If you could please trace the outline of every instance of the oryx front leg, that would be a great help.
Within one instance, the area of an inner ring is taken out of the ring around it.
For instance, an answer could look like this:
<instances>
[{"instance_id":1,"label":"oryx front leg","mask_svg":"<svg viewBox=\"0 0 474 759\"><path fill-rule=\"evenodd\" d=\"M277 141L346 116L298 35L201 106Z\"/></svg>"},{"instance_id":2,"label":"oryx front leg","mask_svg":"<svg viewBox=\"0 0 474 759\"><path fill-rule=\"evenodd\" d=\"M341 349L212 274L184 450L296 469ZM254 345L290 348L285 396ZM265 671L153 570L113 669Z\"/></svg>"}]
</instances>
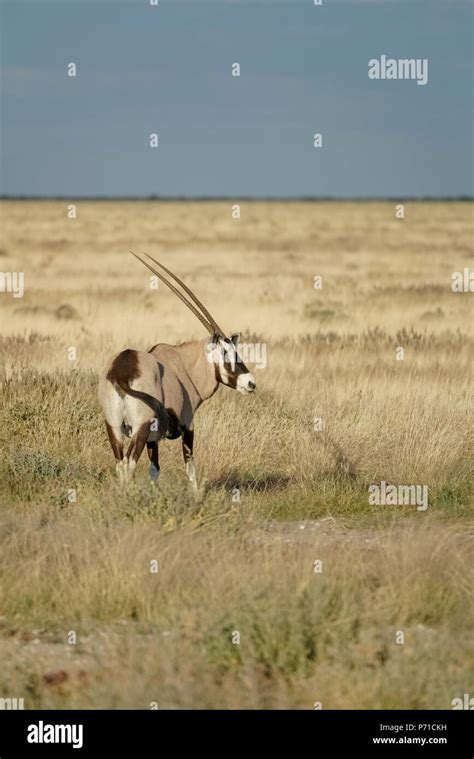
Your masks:
<instances>
[{"instance_id":1,"label":"oryx front leg","mask_svg":"<svg viewBox=\"0 0 474 759\"><path fill-rule=\"evenodd\" d=\"M193 456L193 442L194 434L193 430L184 429L182 433L182 442L183 458L184 458L186 474L193 488L197 491L198 487L195 466Z\"/></svg>"}]
</instances>

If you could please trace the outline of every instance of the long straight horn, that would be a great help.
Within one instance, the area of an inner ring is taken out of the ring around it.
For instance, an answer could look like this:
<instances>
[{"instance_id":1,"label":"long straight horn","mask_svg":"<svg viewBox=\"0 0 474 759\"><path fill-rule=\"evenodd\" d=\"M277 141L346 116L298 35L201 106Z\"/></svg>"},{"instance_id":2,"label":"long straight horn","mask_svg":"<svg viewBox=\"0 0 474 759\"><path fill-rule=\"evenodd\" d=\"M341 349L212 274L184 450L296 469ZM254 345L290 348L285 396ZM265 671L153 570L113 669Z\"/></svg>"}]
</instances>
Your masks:
<instances>
[{"instance_id":1,"label":"long straight horn","mask_svg":"<svg viewBox=\"0 0 474 759\"><path fill-rule=\"evenodd\" d=\"M225 333L221 329L209 312L185 283L166 267L148 254L144 253L147 257L162 269L180 285L202 312L214 329L220 336L224 337Z\"/></svg>"},{"instance_id":2,"label":"long straight horn","mask_svg":"<svg viewBox=\"0 0 474 759\"><path fill-rule=\"evenodd\" d=\"M158 273L154 268L132 251L129 252L133 255L165 284L182 300L201 322L209 332L210 334L214 334L214 326L210 324L198 310L190 303L188 301L178 289L164 278L162 274Z\"/></svg>"}]
</instances>

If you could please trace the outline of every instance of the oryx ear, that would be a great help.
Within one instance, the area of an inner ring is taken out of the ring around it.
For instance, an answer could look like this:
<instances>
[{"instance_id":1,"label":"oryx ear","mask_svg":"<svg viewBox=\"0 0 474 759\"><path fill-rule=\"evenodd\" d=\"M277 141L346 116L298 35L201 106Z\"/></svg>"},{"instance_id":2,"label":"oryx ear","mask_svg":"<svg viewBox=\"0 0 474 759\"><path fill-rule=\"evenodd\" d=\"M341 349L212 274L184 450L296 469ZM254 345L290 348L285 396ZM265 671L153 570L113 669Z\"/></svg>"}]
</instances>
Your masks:
<instances>
[{"instance_id":1,"label":"oryx ear","mask_svg":"<svg viewBox=\"0 0 474 759\"><path fill-rule=\"evenodd\" d=\"M231 335L231 342L235 345L233 346L237 347L240 341L241 335L241 333L235 333Z\"/></svg>"}]
</instances>

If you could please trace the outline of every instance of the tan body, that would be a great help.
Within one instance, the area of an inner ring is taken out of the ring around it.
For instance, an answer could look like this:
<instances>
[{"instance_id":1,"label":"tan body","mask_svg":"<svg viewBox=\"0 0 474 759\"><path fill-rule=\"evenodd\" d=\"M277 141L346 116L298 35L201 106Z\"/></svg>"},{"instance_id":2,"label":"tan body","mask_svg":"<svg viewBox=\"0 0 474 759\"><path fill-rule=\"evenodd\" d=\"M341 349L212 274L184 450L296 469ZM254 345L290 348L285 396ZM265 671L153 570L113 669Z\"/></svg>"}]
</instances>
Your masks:
<instances>
[{"instance_id":1,"label":"tan body","mask_svg":"<svg viewBox=\"0 0 474 759\"><path fill-rule=\"evenodd\" d=\"M159 364L161 377L161 389L165 406L172 416L177 418L181 426L192 430L194 414L203 401L211 397L218 388L218 381L213 363L209 362L206 353L207 339L175 346L166 344L157 344L149 352Z\"/></svg>"}]
</instances>

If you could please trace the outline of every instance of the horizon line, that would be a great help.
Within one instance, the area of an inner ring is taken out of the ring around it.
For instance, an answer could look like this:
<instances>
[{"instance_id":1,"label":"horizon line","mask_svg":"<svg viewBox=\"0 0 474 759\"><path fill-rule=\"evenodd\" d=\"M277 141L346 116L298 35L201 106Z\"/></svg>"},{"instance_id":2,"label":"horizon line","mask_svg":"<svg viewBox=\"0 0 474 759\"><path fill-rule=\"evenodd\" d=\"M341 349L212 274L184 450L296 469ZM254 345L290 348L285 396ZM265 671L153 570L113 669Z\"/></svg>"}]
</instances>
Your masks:
<instances>
[{"instance_id":1,"label":"horizon line","mask_svg":"<svg viewBox=\"0 0 474 759\"><path fill-rule=\"evenodd\" d=\"M166 202L224 202L231 201L236 202L240 201L255 202L398 202L421 202L425 201L438 202L466 202L474 200L474 195L453 195L441 196L437 195L393 196L312 196L307 195L295 196L280 196L224 195L220 196L210 195L195 196L177 195L98 195L38 195L16 194L0 194L0 200L37 201L73 200L82 201L108 201L151 202L155 201Z\"/></svg>"}]
</instances>

